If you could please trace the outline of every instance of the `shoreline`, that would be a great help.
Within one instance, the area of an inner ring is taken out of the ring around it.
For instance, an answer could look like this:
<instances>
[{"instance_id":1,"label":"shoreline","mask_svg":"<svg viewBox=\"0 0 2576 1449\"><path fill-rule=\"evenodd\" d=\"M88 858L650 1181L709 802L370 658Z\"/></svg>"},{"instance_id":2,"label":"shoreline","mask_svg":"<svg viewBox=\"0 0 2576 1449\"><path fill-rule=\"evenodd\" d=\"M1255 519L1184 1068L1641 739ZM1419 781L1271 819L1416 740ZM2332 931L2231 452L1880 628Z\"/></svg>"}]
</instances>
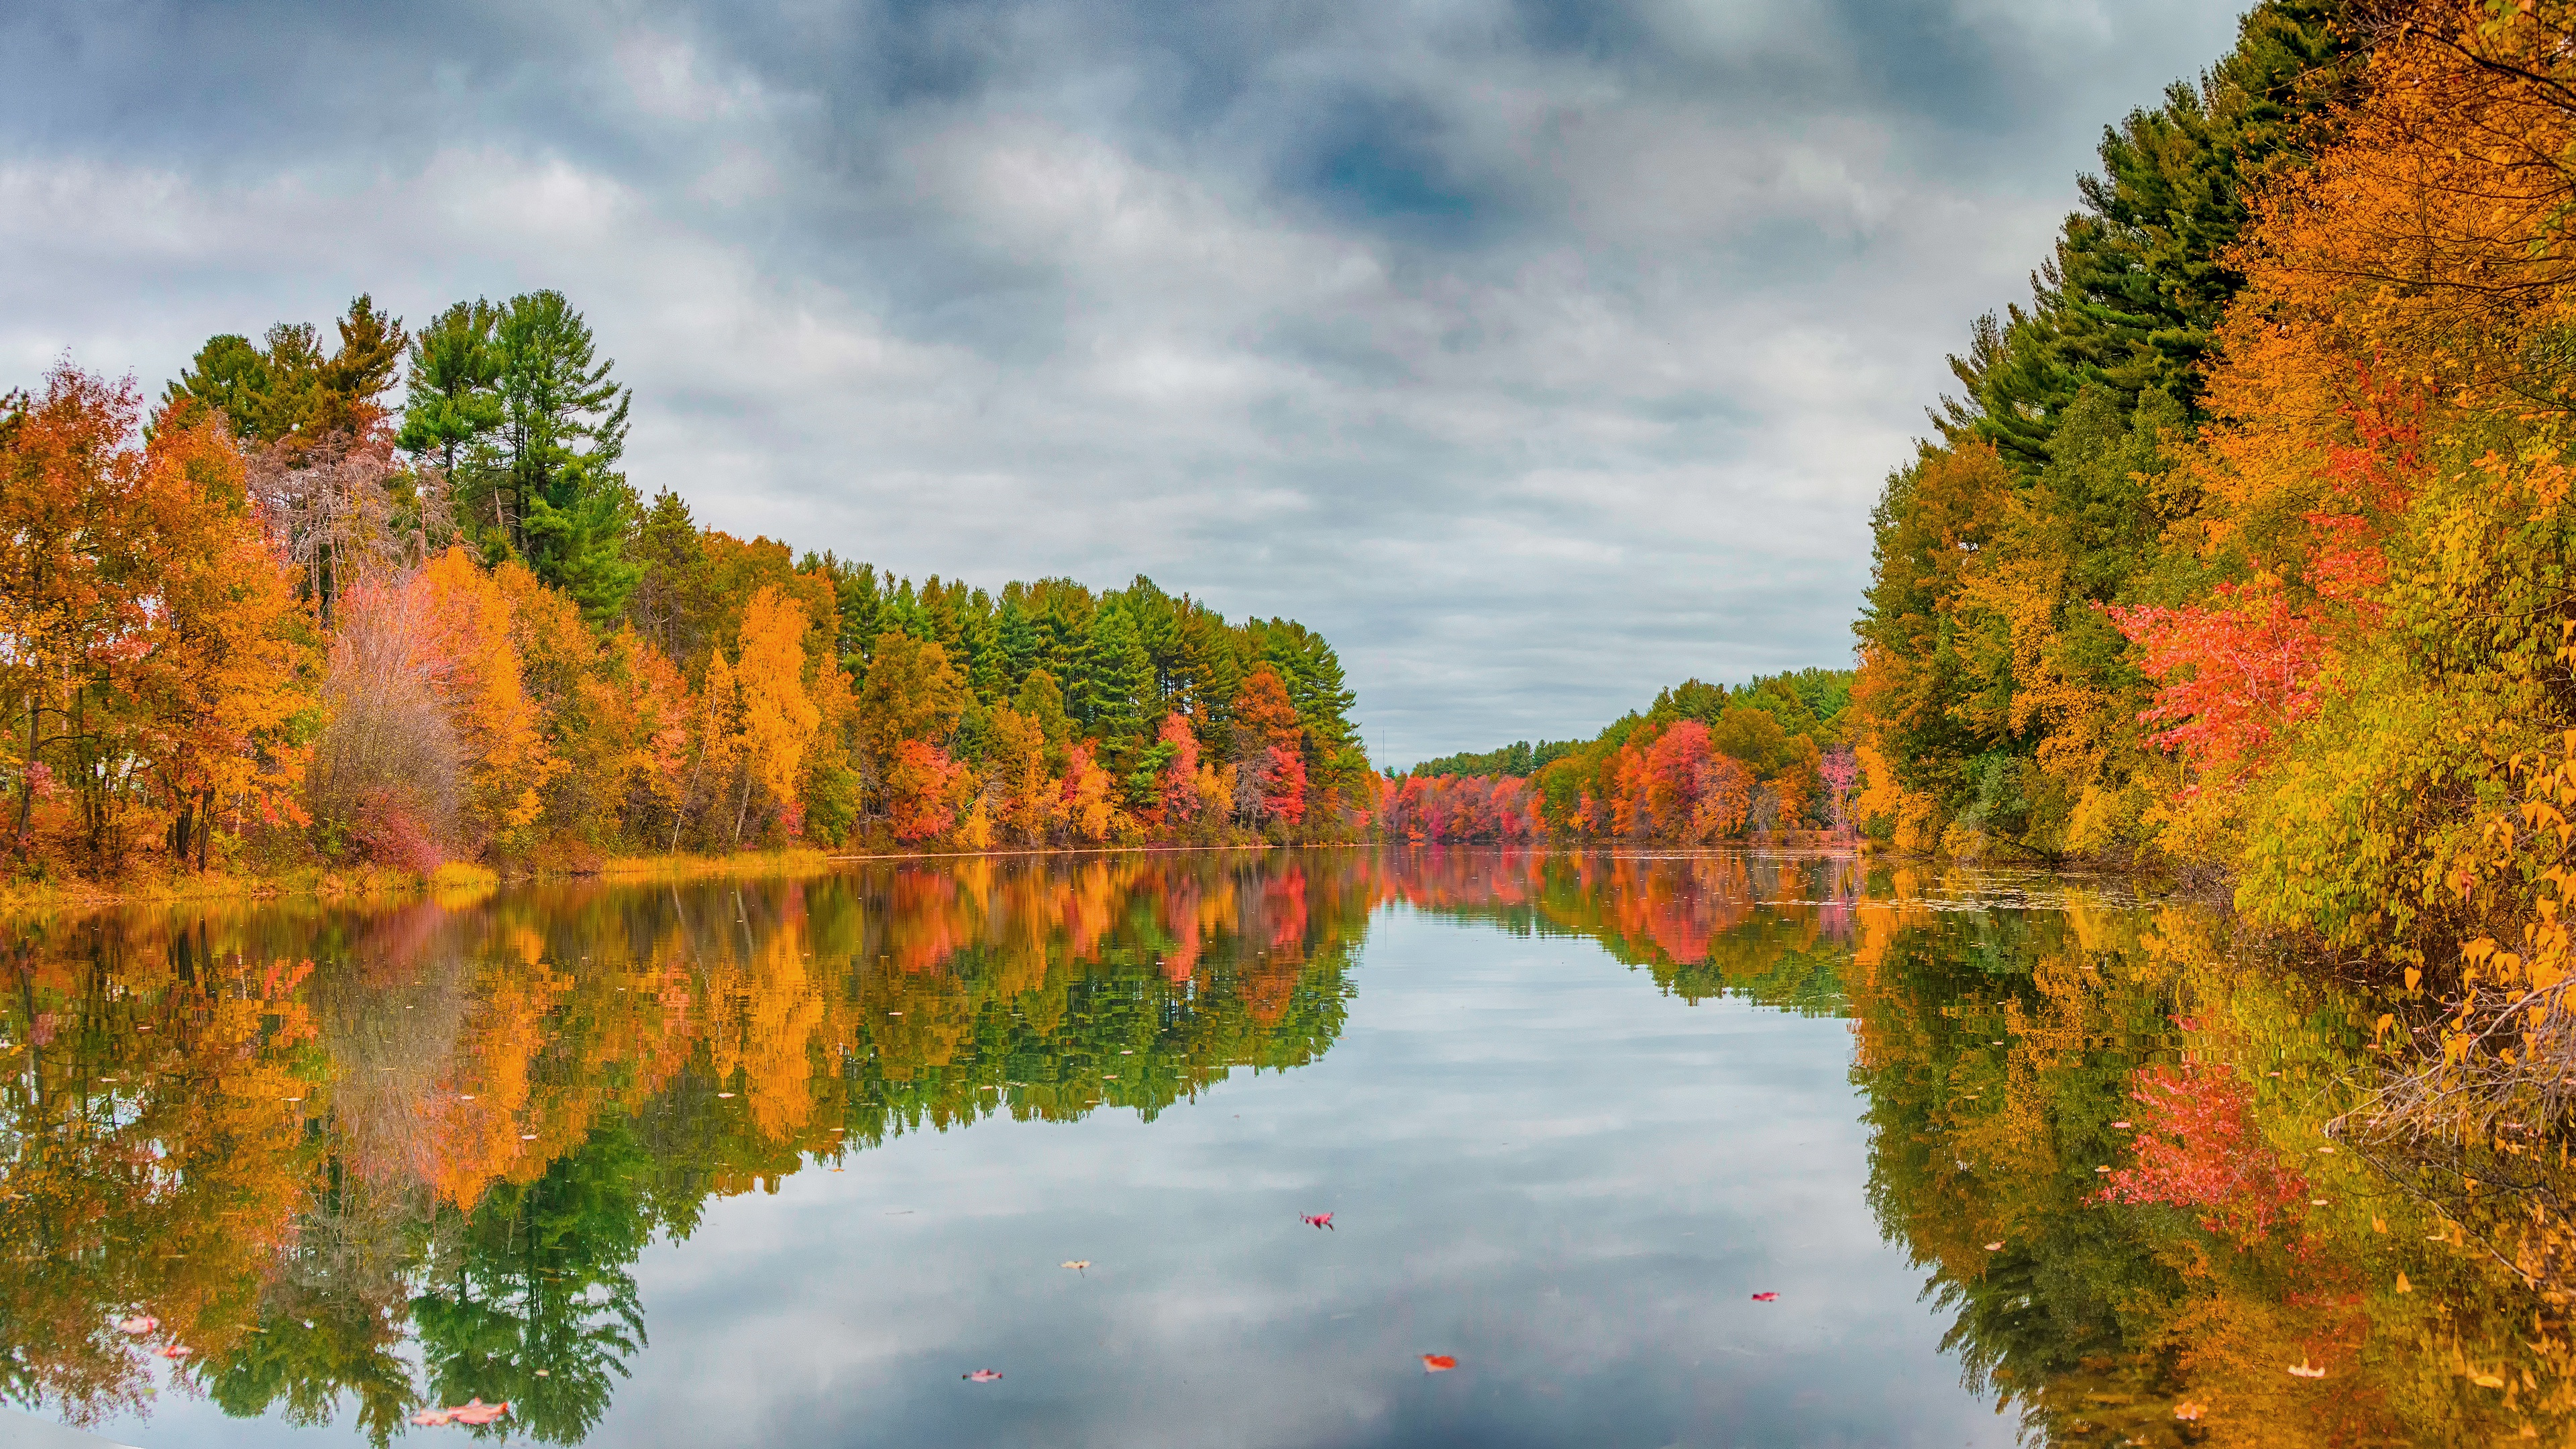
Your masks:
<instances>
[{"instance_id":1,"label":"shoreline","mask_svg":"<svg viewBox=\"0 0 2576 1449\"><path fill-rule=\"evenodd\" d=\"M689 852L605 857L588 869L505 870L466 862L447 862L429 876L377 866L308 866L271 874L214 871L161 876L112 884L80 879L0 884L0 919L133 907L198 903L254 903L296 899L351 903L483 896L507 886L592 880L613 882L680 881L746 876L821 875L851 864L874 862L1342 849L1608 851L1844 851L1866 859L1883 855L1868 843L1803 831L1798 837L1754 839L1702 845L1644 841L1555 840L1516 842L1452 842L1368 840L1057 846L983 850L857 851L800 847L713 855Z\"/></svg>"}]
</instances>

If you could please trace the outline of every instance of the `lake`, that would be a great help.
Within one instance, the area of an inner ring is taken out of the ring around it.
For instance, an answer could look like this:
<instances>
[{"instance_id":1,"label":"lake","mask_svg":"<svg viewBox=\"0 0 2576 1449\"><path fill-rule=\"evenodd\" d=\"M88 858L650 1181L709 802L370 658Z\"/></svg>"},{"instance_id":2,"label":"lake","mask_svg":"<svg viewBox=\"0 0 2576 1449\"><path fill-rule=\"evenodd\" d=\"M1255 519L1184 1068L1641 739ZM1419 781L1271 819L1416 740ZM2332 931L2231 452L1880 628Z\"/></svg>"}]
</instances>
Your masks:
<instances>
[{"instance_id":1,"label":"lake","mask_svg":"<svg viewBox=\"0 0 2576 1449\"><path fill-rule=\"evenodd\" d=\"M2367 1085L2382 1012L2325 979L2249 957L2210 907L2031 874L1898 872L1835 855L1434 850L1066 854L860 863L804 878L550 884L372 908L308 901L140 909L7 923L0 1381L17 1407L148 1449L478 1437L611 1445L1863 1445L2436 1443L2567 1431L2570 1391L2547 1292L2507 1261L2544 1250L2525 1202L2344 1145L2325 1128ZM414 1427L413 1413L477 1399L511 1407L488 1427Z\"/></svg>"}]
</instances>

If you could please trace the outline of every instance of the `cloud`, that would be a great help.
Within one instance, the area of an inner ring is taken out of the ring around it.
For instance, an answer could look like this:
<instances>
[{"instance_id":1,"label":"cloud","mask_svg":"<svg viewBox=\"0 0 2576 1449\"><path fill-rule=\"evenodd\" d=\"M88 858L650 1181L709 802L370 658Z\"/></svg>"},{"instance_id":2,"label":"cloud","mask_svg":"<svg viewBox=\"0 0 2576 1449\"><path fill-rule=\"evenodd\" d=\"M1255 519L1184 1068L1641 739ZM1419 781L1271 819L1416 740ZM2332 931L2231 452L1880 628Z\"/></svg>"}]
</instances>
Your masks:
<instances>
[{"instance_id":1,"label":"cloud","mask_svg":"<svg viewBox=\"0 0 2576 1449\"><path fill-rule=\"evenodd\" d=\"M1142 571L1231 612L1303 617L1340 647L1368 733L1394 762L1521 737L1583 735L1673 680L1845 660L1878 481L1903 457L1971 315L2018 295L2102 123L2215 57L2231 37L2229 10L1997 0L1392 4L1375 6L813 3L761 12L709 5L491 6L433 17L367 7L60 4L0 19L0 364L23 380L67 349L87 365L158 381L209 334L332 315L360 289L415 320L460 297L560 286L585 310L638 396L632 478L683 492L711 524L980 583L1066 572L1103 587Z\"/></svg>"}]
</instances>

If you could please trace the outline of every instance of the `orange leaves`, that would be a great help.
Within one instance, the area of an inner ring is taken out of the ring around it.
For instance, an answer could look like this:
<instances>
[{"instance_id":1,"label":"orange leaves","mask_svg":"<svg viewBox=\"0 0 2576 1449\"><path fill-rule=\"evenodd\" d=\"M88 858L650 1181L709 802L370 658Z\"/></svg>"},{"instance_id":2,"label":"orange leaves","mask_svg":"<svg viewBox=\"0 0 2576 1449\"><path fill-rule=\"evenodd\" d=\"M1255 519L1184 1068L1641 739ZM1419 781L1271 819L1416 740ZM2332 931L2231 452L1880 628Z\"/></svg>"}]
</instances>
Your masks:
<instances>
[{"instance_id":1,"label":"orange leaves","mask_svg":"<svg viewBox=\"0 0 2576 1449\"><path fill-rule=\"evenodd\" d=\"M1458 1362L1454 1356L1443 1354L1425 1354L1420 1356L1420 1361L1426 1374L1450 1371L1456 1368Z\"/></svg>"},{"instance_id":2,"label":"orange leaves","mask_svg":"<svg viewBox=\"0 0 2576 1449\"><path fill-rule=\"evenodd\" d=\"M2254 1129L2252 1091L2228 1071L2210 1066L2142 1068L2133 1081L2132 1098L2144 1106L2145 1125L2135 1140L2135 1165L2113 1172L2099 1197L2105 1201L2161 1203L2204 1210L2203 1225L2243 1237L2260 1236L2285 1219L2309 1191L2304 1178L2284 1165Z\"/></svg>"},{"instance_id":3,"label":"orange leaves","mask_svg":"<svg viewBox=\"0 0 2576 1449\"><path fill-rule=\"evenodd\" d=\"M1107 842L1115 825L1124 818L1113 800L1114 781L1096 761L1093 743L1087 740L1075 744L1069 752L1061 788L1061 814L1079 840L1094 844Z\"/></svg>"},{"instance_id":4,"label":"orange leaves","mask_svg":"<svg viewBox=\"0 0 2576 1449\"><path fill-rule=\"evenodd\" d=\"M439 1427L458 1425L478 1427L494 1423L508 1414L512 1404L506 1401L498 1404L486 1404L477 1397L462 1406L425 1408L411 1416L408 1422L419 1427Z\"/></svg>"},{"instance_id":5,"label":"orange leaves","mask_svg":"<svg viewBox=\"0 0 2576 1449\"><path fill-rule=\"evenodd\" d=\"M68 780L82 808L66 825L96 864L114 870L127 850L165 825L172 854L201 864L218 817L230 826L294 817L295 754L284 737L286 721L302 707L294 682L299 659L295 605L245 488L242 458L220 420L192 405L166 411L148 444L134 446L142 404L130 382L113 386L64 362L0 442L0 710L15 722L0 750L25 751L12 835L45 827L33 812L41 785Z\"/></svg>"},{"instance_id":6,"label":"orange leaves","mask_svg":"<svg viewBox=\"0 0 2576 1449\"><path fill-rule=\"evenodd\" d=\"M1379 824L1389 838L1423 843L1518 842L1536 838L1541 832L1538 796L1529 781L1513 777L1409 776L1401 786L1390 789L1379 799Z\"/></svg>"},{"instance_id":7,"label":"orange leaves","mask_svg":"<svg viewBox=\"0 0 2576 1449\"><path fill-rule=\"evenodd\" d=\"M513 614L508 591L461 548L453 548L431 560L412 581L423 608L422 663L439 688L469 763L468 820L476 834L519 843L542 809L541 791L566 768L544 738L542 714L526 690L520 655L513 638Z\"/></svg>"},{"instance_id":8,"label":"orange leaves","mask_svg":"<svg viewBox=\"0 0 2576 1449\"><path fill-rule=\"evenodd\" d=\"M1166 715L1158 735L1158 743L1172 748L1171 758L1166 762L1158 786L1157 802L1167 825L1193 820L1207 802L1200 785L1201 764L1197 738L1186 716L1175 712Z\"/></svg>"},{"instance_id":9,"label":"orange leaves","mask_svg":"<svg viewBox=\"0 0 2576 1449\"><path fill-rule=\"evenodd\" d=\"M2103 611L2137 647L2139 667L2161 683L2156 703L2142 718L2168 726L2152 738L2161 746L2181 752L2203 769L2231 775L2261 762L2277 730L2312 713L2329 651L2314 621L2295 612L2280 593L2220 585L2215 606L2103 606Z\"/></svg>"},{"instance_id":10,"label":"orange leaves","mask_svg":"<svg viewBox=\"0 0 2576 1449\"><path fill-rule=\"evenodd\" d=\"M887 804L897 839L907 844L917 844L946 835L956 823L960 806L970 798L973 780L964 766L951 761L939 747L919 740L905 740L898 745L893 766L886 777Z\"/></svg>"},{"instance_id":11,"label":"orange leaves","mask_svg":"<svg viewBox=\"0 0 2576 1449\"><path fill-rule=\"evenodd\" d=\"M1293 745L1299 735L1299 722L1284 685L1276 671L1266 665L1245 677L1232 707L1232 714L1238 726L1251 730L1260 741L1270 746Z\"/></svg>"}]
</instances>

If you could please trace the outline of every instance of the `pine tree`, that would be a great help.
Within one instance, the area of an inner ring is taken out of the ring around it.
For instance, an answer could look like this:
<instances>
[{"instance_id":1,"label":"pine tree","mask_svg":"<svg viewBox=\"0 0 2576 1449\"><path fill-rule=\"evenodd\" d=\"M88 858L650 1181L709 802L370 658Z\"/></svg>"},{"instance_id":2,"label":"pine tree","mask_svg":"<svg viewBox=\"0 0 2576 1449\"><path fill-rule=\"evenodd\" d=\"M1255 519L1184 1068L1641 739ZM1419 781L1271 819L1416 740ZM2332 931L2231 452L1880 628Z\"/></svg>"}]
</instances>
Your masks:
<instances>
[{"instance_id":1,"label":"pine tree","mask_svg":"<svg viewBox=\"0 0 2576 1449\"><path fill-rule=\"evenodd\" d=\"M548 290L517 296L505 307L494 333L502 363L499 387L504 417L498 434L511 506L509 546L525 554L538 577L572 595L593 622L615 615L642 572L627 551L639 507L617 464L622 454L632 393L612 381L613 359L597 359L591 329L560 293Z\"/></svg>"},{"instance_id":2,"label":"pine tree","mask_svg":"<svg viewBox=\"0 0 2576 1449\"><path fill-rule=\"evenodd\" d=\"M2361 36L2337 0L2268 0L2243 17L2238 47L2195 85L2176 83L2157 110L2138 110L2103 133L2100 173L2078 180L2084 209L2067 217L2051 259L2032 277L2032 302L1977 319L1967 355L1949 359L1965 393L1944 399L1932 419L1949 441L1976 437L1991 443L2017 471L2044 465L2059 422L2086 386L2104 389L2124 415L2147 393L2162 392L2197 419L2200 378L2217 323L2244 280L2228 263L2228 251L2251 216L2243 193L2267 168L2299 160L2304 122L2348 89Z\"/></svg>"},{"instance_id":3,"label":"pine tree","mask_svg":"<svg viewBox=\"0 0 2576 1449\"><path fill-rule=\"evenodd\" d=\"M1154 670L1133 621L1123 607L1105 606L1095 614L1081 654L1081 669L1075 694L1075 713L1092 735L1104 739L1125 740L1141 736L1154 700Z\"/></svg>"},{"instance_id":4,"label":"pine tree","mask_svg":"<svg viewBox=\"0 0 2576 1449\"><path fill-rule=\"evenodd\" d=\"M491 436L503 420L503 406L498 391L501 363L494 336L500 310L480 299L449 306L413 337L409 354L408 392L396 446L434 464L452 481L458 478L460 465L472 462L474 446Z\"/></svg>"}]
</instances>

